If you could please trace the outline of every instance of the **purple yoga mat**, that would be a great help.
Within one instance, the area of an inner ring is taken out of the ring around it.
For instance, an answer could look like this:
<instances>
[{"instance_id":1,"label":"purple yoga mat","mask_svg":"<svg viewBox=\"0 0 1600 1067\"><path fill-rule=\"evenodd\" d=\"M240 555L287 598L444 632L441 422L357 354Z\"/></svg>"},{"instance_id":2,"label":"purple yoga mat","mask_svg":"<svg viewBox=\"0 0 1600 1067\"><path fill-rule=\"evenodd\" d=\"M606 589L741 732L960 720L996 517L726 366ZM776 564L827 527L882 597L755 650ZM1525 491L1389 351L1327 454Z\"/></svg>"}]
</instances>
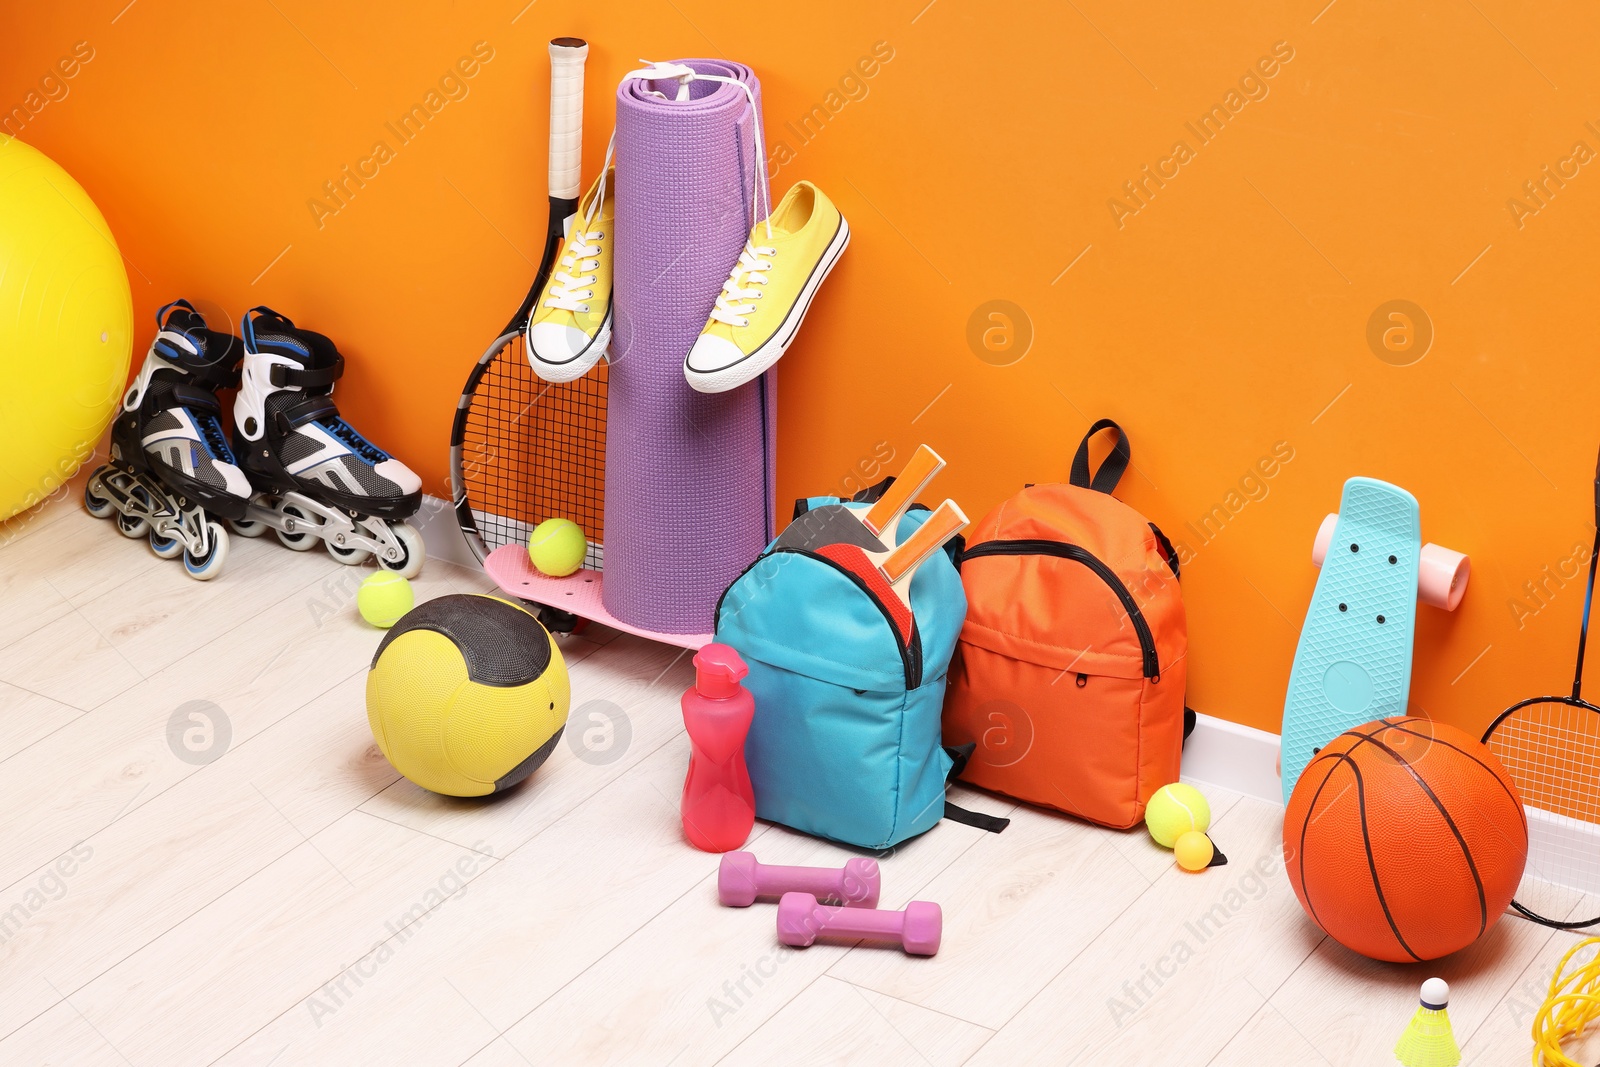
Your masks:
<instances>
[{"instance_id":1,"label":"purple yoga mat","mask_svg":"<svg viewBox=\"0 0 1600 1067\"><path fill-rule=\"evenodd\" d=\"M690 99L676 102L677 83L628 80L618 90L616 132L615 324L611 349L605 490L604 607L618 618L643 629L675 634L710 632L721 591L757 556L772 536L775 402L772 374L727 393L704 395L688 386L681 368L752 228L752 182L768 180L753 146L754 123L759 122L759 82L748 68L727 61L682 60L698 73L731 76L751 87L757 102L755 113L739 86L699 79L690 83Z\"/></svg>"}]
</instances>

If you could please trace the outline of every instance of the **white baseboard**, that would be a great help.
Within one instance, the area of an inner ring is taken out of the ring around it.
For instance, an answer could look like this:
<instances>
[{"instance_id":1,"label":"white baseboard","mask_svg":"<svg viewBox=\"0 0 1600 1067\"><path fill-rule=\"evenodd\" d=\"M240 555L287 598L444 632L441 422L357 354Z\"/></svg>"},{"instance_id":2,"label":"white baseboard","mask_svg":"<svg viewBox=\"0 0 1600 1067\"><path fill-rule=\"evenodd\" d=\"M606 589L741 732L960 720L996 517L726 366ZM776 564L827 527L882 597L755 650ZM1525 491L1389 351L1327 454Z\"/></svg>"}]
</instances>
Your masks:
<instances>
[{"instance_id":1,"label":"white baseboard","mask_svg":"<svg viewBox=\"0 0 1600 1067\"><path fill-rule=\"evenodd\" d=\"M1205 715L1197 715L1195 729L1184 746L1181 779L1199 786L1213 786L1278 805L1283 799L1277 766L1280 747L1279 735ZM1525 881L1518 897L1536 893L1535 908L1548 915L1566 915L1581 893L1600 894L1600 827L1528 807L1529 842L1527 875L1550 884L1547 890L1530 889Z\"/></svg>"},{"instance_id":2,"label":"white baseboard","mask_svg":"<svg viewBox=\"0 0 1600 1067\"><path fill-rule=\"evenodd\" d=\"M1600 893L1600 830L1595 825L1524 805L1528 818L1529 840L1528 872L1553 885L1587 894ZM1567 911L1551 909L1542 913L1564 915ZM1568 907L1576 903L1576 899L1568 901Z\"/></svg>"},{"instance_id":3,"label":"white baseboard","mask_svg":"<svg viewBox=\"0 0 1600 1067\"><path fill-rule=\"evenodd\" d=\"M424 494L421 507L409 523L422 534L428 558L441 560L472 569L481 569L481 563L468 545L460 530L453 505L450 501Z\"/></svg>"},{"instance_id":4,"label":"white baseboard","mask_svg":"<svg viewBox=\"0 0 1600 1067\"><path fill-rule=\"evenodd\" d=\"M1182 779L1199 784L1210 784L1229 791L1277 804L1282 804L1282 789L1277 768L1280 746L1279 735L1198 713L1195 728L1184 746L1181 769Z\"/></svg>"}]
</instances>

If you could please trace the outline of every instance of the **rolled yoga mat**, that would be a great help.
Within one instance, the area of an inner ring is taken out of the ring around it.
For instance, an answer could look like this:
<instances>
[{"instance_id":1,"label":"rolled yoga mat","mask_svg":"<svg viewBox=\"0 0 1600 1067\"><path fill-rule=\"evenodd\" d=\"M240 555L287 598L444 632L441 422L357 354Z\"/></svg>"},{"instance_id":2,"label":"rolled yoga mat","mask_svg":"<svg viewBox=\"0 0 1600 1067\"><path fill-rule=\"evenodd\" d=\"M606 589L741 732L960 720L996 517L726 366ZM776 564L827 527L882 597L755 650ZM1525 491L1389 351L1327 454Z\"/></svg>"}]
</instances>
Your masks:
<instances>
[{"instance_id":1,"label":"rolled yoga mat","mask_svg":"<svg viewBox=\"0 0 1600 1067\"><path fill-rule=\"evenodd\" d=\"M749 68L722 60L681 60L698 73L733 77L753 90L756 108L737 85L704 80L689 82L689 99L677 101L678 82L626 79L618 89L616 130L615 321L611 352L605 488L604 607L620 620L645 629L674 634L710 633L717 598L772 537L775 403L773 374L721 395L697 393L684 379L683 363L751 232L754 182L761 182L760 212L767 213L766 170L754 151L754 131L760 119L759 82Z\"/></svg>"}]
</instances>

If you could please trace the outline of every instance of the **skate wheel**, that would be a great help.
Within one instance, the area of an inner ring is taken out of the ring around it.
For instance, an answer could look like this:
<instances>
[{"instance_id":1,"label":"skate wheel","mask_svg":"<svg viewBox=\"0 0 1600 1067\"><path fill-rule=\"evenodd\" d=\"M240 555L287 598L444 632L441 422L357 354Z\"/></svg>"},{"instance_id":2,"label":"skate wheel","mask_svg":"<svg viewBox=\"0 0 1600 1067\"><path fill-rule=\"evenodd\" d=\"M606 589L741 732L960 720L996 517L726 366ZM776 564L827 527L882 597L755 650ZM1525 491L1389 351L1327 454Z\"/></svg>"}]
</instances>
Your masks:
<instances>
[{"instance_id":1,"label":"skate wheel","mask_svg":"<svg viewBox=\"0 0 1600 1067\"><path fill-rule=\"evenodd\" d=\"M394 572L407 579L415 578L421 571L425 558L425 550L422 535L414 528L407 524L401 523L389 527L402 548L401 558L392 561L379 556L378 563L382 569Z\"/></svg>"},{"instance_id":2,"label":"skate wheel","mask_svg":"<svg viewBox=\"0 0 1600 1067\"><path fill-rule=\"evenodd\" d=\"M151 550L157 557L164 559L171 559L183 554L184 548L181 542L176 538L162 536L152 527L148 533Z\"/></svg>"},{"instance_id":3,"label":"skate wheel","mask_svg":"<svg viewBox=\"0 0 1600 1067\"><path fill-rule=\"evenodd\" d=\"M247 538L257 538L263 536L269 528L265 523L254 520L230 520L229 524L235 534Z\"/></svg>"},{"instance_id":4,"label":"skate wheel","mask_svg":"<svg viewBox=\"0 0 1600 1067\"><path fill-rule=\"evenodd\" d=\"M229 543L227 529L220 523L208 520L206 524L207 539L210 546L205 554L198 556L186 551L183 560L186 572L197 580L205 581L213 578L222 571L228 556Z\"/></svg>"},{"instance_id":5,"label":"skate wheel","mask_svg":"<svg viewBox=\"0 0 1600 1067\"><path fill-rule=\"evenodd\" d=\"M1320 569L1326 557L1327 550L1331 543L1337 526L1338 518L1337 513L1330 513L1324 518L1315 538L1312 551L1312 562Z\"/></svg>"},{"instance_id":6,"label":"skate wheel","mask_svg":"<svg viewBox=\"0 0 1600 1067\"><path fill-rule=\"evenodd\" d=\"M340 547L329 541L326 545L327 550L331 556L343 564L352 566L364 563L372 554L369 550L357 547L348 548Z\"/></svg>"},{"instance_id":7,"label":"skate wheel","mask_svg":"<svg viewBox=\"0 0 1600 1067\"><path fill-rule=\"evenodd\" d=\"M87 480L84 491L84 500L86 509L94 518L103 519L110 517L114 510L114 504L110 499L102 495L99 490L100 482L100 476L98 472Z\"/></svg>"},{"instance_id":8,"label":"skate wheel","mask_svg":"<svg viewBox=\"0 0 1600 1067\"><path fill-rule=\"evenodd\" d=\"M1423 603L1450 611L1455 610L1464 595L1470 575L1470 559L1465 555L1429 542L1423 546L1420 554L1418 574L1418 597Z\"/></svg>"},{"instance_id":9,"label":"skate wheel","mask_svg":"<svg viewBox=\"0 0 1600 1067\"><path fill-rule=\"evenodd\" d=\"M122 535L131 539L137 539L145 537L149 530L149 525L147 520L141 516L118 514L116 518L117 528Z\"/></svg>"},{"instance_id":10,"label":"skate wheel","mask_svg":"<svg viewBox=\"0 0 1600 1067\"><path fill-rule=\"evenodd\" d=\"M307 529L302 529L292 533L281 530L276 531L278 538L283 545L295 551L307 551L314 547L317 540L314 534ZM287 505L282 508L282 515L299 521L304 526L312 529L316 527L301 510L293 505Z\"/></svg>"}]
</instances>

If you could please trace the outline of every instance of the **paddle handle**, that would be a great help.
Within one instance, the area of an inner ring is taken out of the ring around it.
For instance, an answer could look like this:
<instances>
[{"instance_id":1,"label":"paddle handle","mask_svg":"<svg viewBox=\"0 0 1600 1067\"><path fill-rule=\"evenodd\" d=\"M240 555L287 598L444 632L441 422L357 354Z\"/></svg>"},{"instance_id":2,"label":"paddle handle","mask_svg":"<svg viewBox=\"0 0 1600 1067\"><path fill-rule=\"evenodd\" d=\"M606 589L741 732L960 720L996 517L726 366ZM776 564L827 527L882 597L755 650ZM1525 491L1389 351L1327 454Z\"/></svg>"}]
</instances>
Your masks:
<instances>
[{"instance_id":1,"label":"paddle handle","mask_svg":"<svg viewBox=\"0 0 1600 1067\"><path fill-rule=\"evenodd\" d=\"M945 465L945 461L931 448L924 444L919 447L913 456L883 495L868 510L862 521L873 534L881 537L887 529L892 533L894 526L916 496Z\"/></svg>"},{"instance_id":2,"label":"paddle handle","mask_svg":"<svg viewBox=\"0 0 1600 1067\"><path fill-rule=\"evenodd\" d=\"M925 559L968 525L968 518L953 501L947 499L932 513L926 521L891 553L881 566L892 585L915 570Z\"/></svg>"}]
</instances>

